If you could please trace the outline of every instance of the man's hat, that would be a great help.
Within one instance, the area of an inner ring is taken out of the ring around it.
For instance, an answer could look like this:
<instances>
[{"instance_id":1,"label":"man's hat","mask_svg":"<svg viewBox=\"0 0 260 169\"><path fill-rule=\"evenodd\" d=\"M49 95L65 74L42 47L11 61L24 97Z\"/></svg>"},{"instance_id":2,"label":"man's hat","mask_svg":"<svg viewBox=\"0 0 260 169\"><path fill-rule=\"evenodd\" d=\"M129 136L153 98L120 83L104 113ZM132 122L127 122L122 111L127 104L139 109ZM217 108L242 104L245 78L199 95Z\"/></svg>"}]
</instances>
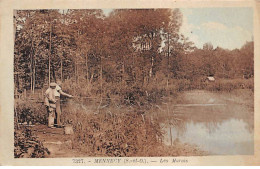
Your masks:
<instances>
[{"instance_id":1,"label":"man's hat","mask_svg":"<svg viewBox=\"0 0 260 169\"><path fill-rule=\"evenodd\" d=\"M50 82L50 87L56 87L56 83L52 82L51 84Z\"/></svg>"}]
</instances>

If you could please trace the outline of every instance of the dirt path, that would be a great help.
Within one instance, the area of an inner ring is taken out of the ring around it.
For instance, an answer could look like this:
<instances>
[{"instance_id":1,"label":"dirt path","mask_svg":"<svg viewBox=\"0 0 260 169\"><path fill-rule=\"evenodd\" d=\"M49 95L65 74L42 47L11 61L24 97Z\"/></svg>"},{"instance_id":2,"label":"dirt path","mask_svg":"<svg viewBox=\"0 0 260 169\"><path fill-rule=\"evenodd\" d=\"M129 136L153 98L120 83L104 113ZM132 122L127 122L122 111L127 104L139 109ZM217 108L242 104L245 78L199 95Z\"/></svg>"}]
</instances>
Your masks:
<instances>
[{"instance_id":1,"label":"dirt path","mask_svg":"<svg viewBox=\"0 0 260 169\"><path fill-rule=\"evenodd\" d=\"M82 156L84 155L74 149L72 149L72 136L70 135L65 135L64 133L64 129L62 128L49 128L45 125L36 125L32 127L32 129L36 134L39 139L43 144L50 152L50 155L46 158L63 157L77 157Z\"/></svg>"}]
</instances>

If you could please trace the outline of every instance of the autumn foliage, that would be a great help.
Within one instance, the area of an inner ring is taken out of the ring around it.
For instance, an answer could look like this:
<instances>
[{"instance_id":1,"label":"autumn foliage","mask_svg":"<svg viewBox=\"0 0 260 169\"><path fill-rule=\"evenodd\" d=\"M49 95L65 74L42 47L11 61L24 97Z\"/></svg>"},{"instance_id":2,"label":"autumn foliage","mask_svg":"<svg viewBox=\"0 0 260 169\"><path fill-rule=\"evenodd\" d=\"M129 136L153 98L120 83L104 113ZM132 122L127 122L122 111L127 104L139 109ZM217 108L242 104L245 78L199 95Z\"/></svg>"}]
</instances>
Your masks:
<instances>
[{"instance_id":1,"label":"autumn foliage","mask_svg":"<svg viewBox=\"0 0 260 169\"><path fill-rule=\"evenodd\" d=\"M109 16L105 16L102 10L20 10L15 12L15 45L14 62L15 80L16 88L21 92L24 88L33 90L46 87L49 81L59 79L84 91L85 95L105 97L107 95L115 95L124 98L127 93L126 90L137 92L154 91L150 88L159 88L163 86L166 89L176 81L180 79L190 81L191 83L199 81L208 76L213 76L220 79L249 78L253 77L253 52L254 46L253 42L248 42L240 49L230 50L219 47L214 49L211 43L206 43L202 49L197 49L194 44L178 32L182 23L182 15L179 9L115 9ZM78 92L74 92L73 95L83 95ZM156 86L153 84L161 84Z\"/></svg>"},{"instance_id":2,"label":"autumn foliage","mask_svg":"<svg viewBox=\"0 0 260 169\"><path fill-rule=\"evenodd\" d=\"M74 102L86 98L90 100L88 109L81 108L77 110L76 103L63 110L63 122L73 125L76 133L73 137L73 147L89 153L93 156L133 156L178 155L178 147L171 151L161 144L163 133L158 122L152 120L149 116L145 117L141 109L148 110L151 104L161 104L163 96L174 96L179 92L187 90L202 89L214 91L230 91L234 89L254 89L253 79L254 75L254 42L247 42L239 49L230 50L219 47L214 48L210 42L205 44L202 49L198 49L190 40L179 32L182 22L182 12L178 9L115 9L107 16L99 9L83 10L72 9L68 10L16 10L14 14L14 75L15 91L22 93L24 89L29 90L33 93L38 89L46 89L50 81L55 81L59 79L63 82L62 89L74 96ZM16 108L20 122L46 123L45 109L41 106L34 106L20 102ZM206 83L205 78L213 75L216 79L216 83ZM102 112L101 106L113 107L112 111ZM18 145L20 140L28 137L15 135L17 139L14 144ZM16 150L16 156L20 157L20 150ZM116 107L126 106L118 111Z\"/></svg>"}]
</instances>

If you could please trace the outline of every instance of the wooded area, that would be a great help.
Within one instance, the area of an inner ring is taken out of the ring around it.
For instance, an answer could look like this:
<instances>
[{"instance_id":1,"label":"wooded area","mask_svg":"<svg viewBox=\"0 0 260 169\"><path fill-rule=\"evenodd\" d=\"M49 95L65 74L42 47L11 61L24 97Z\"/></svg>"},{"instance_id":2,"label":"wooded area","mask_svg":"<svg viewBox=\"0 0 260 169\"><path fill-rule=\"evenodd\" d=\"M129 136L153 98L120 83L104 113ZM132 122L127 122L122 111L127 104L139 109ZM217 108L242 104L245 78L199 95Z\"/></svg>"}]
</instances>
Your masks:
<instances>
[{"instance_id":1,"label":"wooded area","mask_svg":"<svg viewBox=\"0 0 260 169\"><path fill-rule=\"evenodd\" d=\"M211 42L205 43L202 50L180 32L183 20L182 12L178 9L115 9L109 15L105 15L103 10L99 9L71 10L14 10L14 72L15 94L19 93L26 99L15 99L14 109L15 132L14 157L18 158L25 157L37 158L42 157L97 157L171 156L208 155L208 152L192 144L186 144L172 134L175 126L177 131L187 131L186 122L191 120L193 124L206 121L205 130L210 131L213 123L213 128L218 128L225 119L244 119L253 129L254 51L254 41L247 42L239 49L231 50L213 46ZM43 103L43 96L50 83L59 80L63 81L62 90L74 96L71 100L62 98L62 123L73 128L74 133L70 136L65 135L62 128L47 128L48 114ZM168 145L164 144L168 133L170 140ZM203 136L201 141L204 145L205 135L197 134L198 137ZM235 146L244 148L245 142L240 147L235 139ZM236 127L231 122L232 129L243 130ZM217 139L223 137L221 130L218 135ZM219 141L209 138L214 144ZM36 97L27 98L28 94ZM191 131L196 134L196 129ZM59 150L57 144L61 145Z\"/></svg>"},{"instance_id":2,"label":"wooded area","mask_svg":"<svg viewBox=\"0 0 260 169\"><path fill-rule=\"evenodd\" d=\"M196 48L195 44L179 32L182 22L182 15L179 9L119 9L113 10L107 17L101 9L93 10L19 10L14 12L14 31L15 37L14 70L15 86L20 92L25 89L30 90L34 93L34 89L46 88L50 81L62 80L66 89L76 95L86 96L99 95L103 96L112 95L124 95L132 90L142 92L160 88L167 89L177 81L183 80L193 83L199 82L207 76L213 76L220 79L227 79L248 78L253 77L253 61L254 51L253 42L248 42L240 49L230 50L219 47L214 48L210 42L203 45L203 49Z\"/></svg>"}]
</instances>

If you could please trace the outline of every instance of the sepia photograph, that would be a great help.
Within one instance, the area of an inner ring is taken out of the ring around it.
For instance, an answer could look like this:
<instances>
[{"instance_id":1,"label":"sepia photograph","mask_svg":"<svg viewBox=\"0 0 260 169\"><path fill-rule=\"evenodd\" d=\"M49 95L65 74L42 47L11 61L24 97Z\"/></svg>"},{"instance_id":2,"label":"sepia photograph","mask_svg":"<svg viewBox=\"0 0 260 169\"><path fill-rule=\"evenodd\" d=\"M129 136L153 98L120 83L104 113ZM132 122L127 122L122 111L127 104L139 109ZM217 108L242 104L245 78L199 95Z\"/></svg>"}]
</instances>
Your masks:
<instances>
[{"instance_id":1,"label":"sepia photograph","mask_svg":"<svg viewBox=\"0 0 260 169\"><path fill-rule=\"evenodd\" d=\"M73 157L168 157L191 156L234 155L254 155L254 51L253 8L248 7L216 8L171 8L115 9L111 8L93 9L55 9L13 10L13 22L14 58L13 62L14 94L14 158L50 158Z\"/></svg>"},{"instance_id":2,"label":"sepia photograph","mask_svg":"<svg viewBox=\"0 0 260 169\"><path fill-rule=\"evenodd\" d=\"M253 166L260 165L260 88L260 0L226 0L222 1L212 0L98 0L40 0L36 1L30 0L0 0L0 7L0 166Z\"/></svg>"}]
</instances>

